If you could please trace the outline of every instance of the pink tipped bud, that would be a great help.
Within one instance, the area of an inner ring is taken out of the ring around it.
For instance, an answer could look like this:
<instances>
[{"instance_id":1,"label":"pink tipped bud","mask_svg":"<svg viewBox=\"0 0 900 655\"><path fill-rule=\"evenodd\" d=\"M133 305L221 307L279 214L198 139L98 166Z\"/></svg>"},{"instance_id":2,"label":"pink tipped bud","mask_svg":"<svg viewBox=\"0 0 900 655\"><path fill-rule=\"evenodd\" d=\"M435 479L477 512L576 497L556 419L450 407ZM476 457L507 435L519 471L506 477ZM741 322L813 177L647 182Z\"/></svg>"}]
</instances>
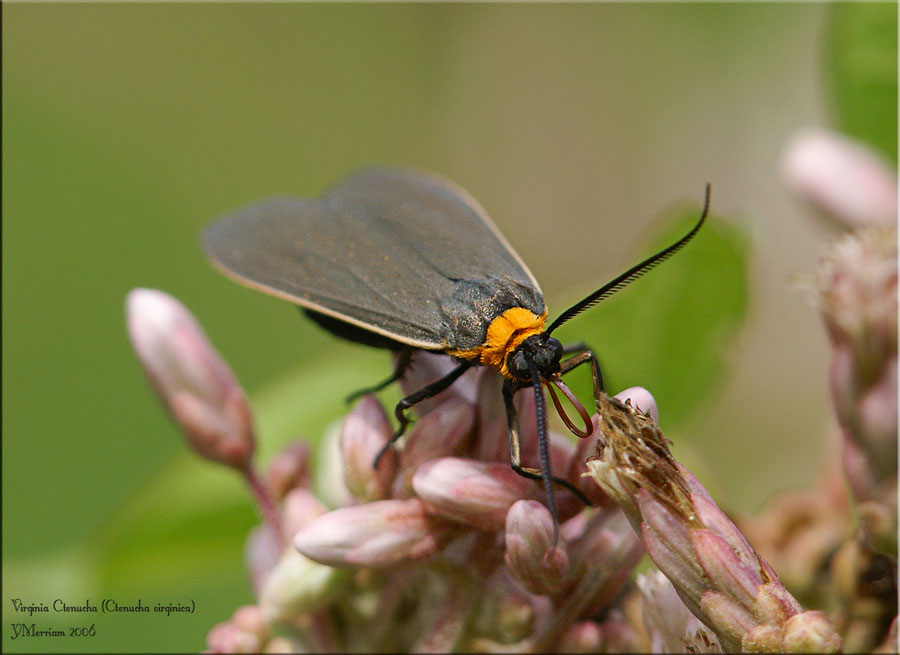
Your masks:
<instances>
[{"instance_id":1,"label":"pink tipped bud","mask_svg":"<svg viewBox=\"0 0 900 655\"><path fill-rule=\"evenodd\" d=\"M571 585L566 592L582 596L584 604L583 616L588 616L610 606L629 580L633 569L642 558L645 551L639 539L629 527L622 513L616 512L611 514L593 513L586 523L584 533L568 543L570 558L568 580Z\"/></svg>"},{"instance_id":2,"label":"pink tipped bud","mask_svg":"<svg viewBox=\"0 0 900 655\"><path fill-rule=\"evenodd\" d=\"M568 556L563 542L554 543L555 527L553 519L546 507L537 501L529 500L520 500L513 504L506 517L506 545L505 558L507 566L514 577L528 590L537 594L547 594L560 589L568 570Z\"/></svg>"},{"instance_id":3,"label":"pink tipped bud","mask_svg":"<svg viewBox=\"0 0 900 655\"><path fill-rule=\"evenodd\" d=\"M457 453L471 432L475 418L474 406L468 402L457 398L451 398L438 406L419 420L408 437L403 449L402 456L403 468L413 472L421 464L432 459Z\"/></svg>"},{"instance_id":4,"label":"pink tipped bud","mask_svg":"<svg viewBox=\"0 0 900 655\"><path fill-rule=\"evenodd\" d=\"M284 549L284 543L277 531L269 524L262 524L251 532L247 542L245 557L255 592L258 595L267 578L278 562Z\"/></svg>"},{"instance_id":5,"label":"pink tipped bud","mask_svg":"<svg viewBox=\"0 0 900 655\"><path fill-rule=\"evenodd\" d=\"M373 395L367 395L360 400L346 418L341 431L340 443L344 466L344 477L348 489L353 495L362 500L379 500L387 497L398 467L398 456L395 450L389 449L381 458L377 469L373 466L375 458L392 437L393 429L381 405Z\"/></svg>"},{"instance_id":6,"label":"pink tipped bud","mask_svg":"<svg viewBox=\"0 0 900 655\"><path fill-rule=\"evenodd\" d=\"M209 653L257 653L262 652L263 644L256 635L243 631L231 622L226 622L217 625L212 628L207 636L207 645Z\"/></svg>"},{"instance_id":7,"label":"pink tipped bud","mask_svg":"<svg viewBox=\"0 0 900 655\"><path fill-rule=\"evenodd\" d=\"M883 159L861 144L833 132L817 128L808 128L795 135L787 145L782 161L782 176L789 186L828 215L839 220L849 227L866 224L885 224L897 221L898 206L896 174Z\"/></svg>"},{"instance_id":8,"label":"pink tipped bud","mask_svg":"<svg viewBox=\"0 0 900 655\"><path fill-rule=\"evenodd\" d=\"M271 634L261 610L257 606L247 605L239 608L235 611L230 621L217 625L212 629L207 637L207 644L211 652L218 653L261 653Z\"/></svg>"},{"instance_id":9,"label":"pink tipped bud","mask_svg":"<svg viewBox=\"0 0 900 655\"><path fill-rule=\"evenodd\" d=\"M311 448L306 442L294 441L274 456L269 465L265 480L268 486L276 498L283 499L289 491L295 488L307 488L310 483L310 466Z\"/></svg>"},{"instance_id":10,"label":"pink tipped bud","mask_svg":"<svg viewBox=\"0 0 900 655\"><path fill-rule=\"evenodd\" d=\"M448 533L447 527L426 513L424 503L418 499L378 501L362 505L347 507L332 511L308 523L294 538L294 544L304 555L316 561L333 566L358 566L383 567L406 561L425 558L437 552Z\"/></svg>"},{"instance_id":11,"label":"pink tipped bud","mask_svg":"<svg viewBox=\"0 0 900 655\"><path fill-rule=\"evenodd\" d=\"M152 383L186 433L189 445L203 457L243 470L248 468L255 444L251 408L232 371L213 347L192 314L178 301L161 291L146 289L135 289L130 292L126 301L128 329L137 354Z\"/></svg>"},{"instance_id":12,"label":"pink tipped bud","mask_svg":"<svg viewBox=\"0 0 900 655\"><path fill-rule=\"evenodd\" d=\"M349 578L349 571L330 567L311 560L292 548L288 548L284 552L280 560L266 580L260 593L259 600L261 609L268 622L289 622L301 614L317 611L328 605L342 589L343 585Z\"/></svg>"},{"instance_id":13,"label":"pink tipped bud","mask_svg":"<svg viewBox=\"0 0 900 655\"><path fill-rule=\"evenodd\" d=\"M451 519L488 530L499 530L505 526L507 512L514 502L530 495L531 486L528 481L515 473L508 465L487 463L461 458L447 457L428 461L418 469L413 478L413 487L418 496L428 503L437 512Z\"/></svg>"},{"instance_id":14,"label":"pink tipped bud","mask_svg":"<svg viewBox=\"0 0 900 655\"><path fill-rule=\"evenodd\" d=\"M270 633L268 624L261 609L255 605L246 605L237 609L232 616L232 622L238 627L243 630L257 634L262 638L267 639Z\"/></svg>"},{"instance_id":15,"label":"pink tipped bud","mask_svg":"<svg viewBox=\"0 0 900 655\"><path fill-rule=\"evenodd\" d=\"M649 414L657 424L659 422L659 413L657 404L652 394L646 389L642 387L631 387L615 395L615 398L627 404L629 404L642 414Z\"/></svg>"},{"instance_id":16,"label":"pink tipped bud","mask_svg":"<svg viewBox=\"0 0 900 655\"><path fill-rule=\"evenodd\" d=\"M282 529L286 542L290 542L297 532L314 520L328 512L328 508L307 489L301 488L295 488L286 495L282 503Z\"/></svg>"}]
</instances>

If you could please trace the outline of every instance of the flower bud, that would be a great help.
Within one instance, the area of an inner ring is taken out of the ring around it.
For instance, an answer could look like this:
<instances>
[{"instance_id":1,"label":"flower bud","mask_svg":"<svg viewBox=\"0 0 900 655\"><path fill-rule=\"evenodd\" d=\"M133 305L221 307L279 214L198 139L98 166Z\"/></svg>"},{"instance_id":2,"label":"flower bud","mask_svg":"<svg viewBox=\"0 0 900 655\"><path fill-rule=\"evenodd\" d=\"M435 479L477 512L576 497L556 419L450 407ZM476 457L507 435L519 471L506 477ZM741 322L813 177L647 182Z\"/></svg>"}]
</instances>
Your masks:
<instances>
[{"instance_id":1,"label":"flower bud","mask_svg":"<svg viewBox=\"0 0 900 655\"><path fill-rule=\"evenodd\" d=\"M504 527L508 510L515 501L530 495L531 487L529 482L514 472L508 465L487 463L461 458L447 457L428 461L418 469L413 478L413 487L417 495L425 501L436 512L453 520L489 530L498 530Z\"/></svg>"},{"instance_id":2,"label":"flower bud","mask_svg":"<svg viewBox=\"0 0 900 655\"><path fill-rule=\"evenodd\" d=\"M232 371L211 344L200 326L188 310L174 298L160 291L148 289L134 289L128 295L126 305L129 334L139 358L151 382L185 432L189 445L202 456L241 470L248 468L255 444L251 410L245 395Z\"/></svg>"},{"instance_id":3,"label":"flower bud","mask_svg":"<svg viewBox=\"0 0 900 655\"><path fill-rule=\"evenodd\" d=\"M270 634L270 630L263 613L259 607L255 605L246 605L237 609L232 616L232 622L241 629L247 632L252 632L258 635L263 639L267 639Z\"/></svg>"},{"instance_id":4,"label":"flower bud","mask_svg":"<svg viewBox=\"0 0 900 655\"><path fill-rule=\"evenodd\" d=\"M847 437L859 446L876 476L875 481L897 473L897 238L896 229L868 228L845 236L834 244L822 258L818 269L819 306L834 349L830 373L830 385L837 415Z\"/></svg>"},{"instance_id":5,"label":"flower bud","mask_svg":"<svg viewBox=\"0 0 900 655\"><path fill-rule=\"evenodd\" d=\"M646 388L640 387L631 387L618 393L614 397L624 403L629 404L642 414L649 414L655 423L659 424L659 413L657 404L654 397Z\"/></svg>"},{"instance_id":6,"label":"flower bud","mask_svg":"<svg viewBox=\"0 0 900 655\"><path fill-rule=\"evenodd\" d=\"M341 432L340 443L344 466L344 475L347 488L353 495L362 500L380 500L386 498L397 470L398 456L394 449L390 449L381 457L377 469L373 465L377 455L390 440L394 431L381 405L373 395L366 395L361 398L345 419Z\"/></svg>"},{"instance_id":7,"label":"flower bud","mask_svg":"<svg viewBox=\"0 0 900 655\"><path fill-rule=\"evenodd\" d=\"M828 215L849 227L866 224L886 224L897 220L898 207L896 174L882 158L861 144L836 133L820 128L807 128L796 134L789 142L782 158L782 175L786 183L798 193Z\"/></svg>"},{"instance_id":8,"label":"flower bud","mask_svg":"<svg viewBox=\"0 0 900 655\"><path fill-rule=\"evenodd\" d=\"M579 596L583 605L582 616L589 616L609 606L628 582L633 569L645 554L645 549L636 535L628 528L628 524L622 513L615 510L609 513L594 512L587 522L584 532L576 539L568 543L570 562L568 578L569 585L565 593L567 597Z\"/></svg>"},{"instance_id":9,"label":"flower bud","mask_svg":"<svg viewBox=\"0 0 900 655\"><path fill-rule=\"evenodd\" d=\"M259 607L251 605L246 605L237 609L229 621L215 626L207 636L207 642L210 652L219 653L254 653L261 652L271 635L268 625Z\"/></svg>"},{"instance_id":10,"label":"flower bud","mask_svg":"<svg viewBox=\"0 0 900 655\"><path fill-rule=\"evenodd\" d=\"M471 432L475 419L474 405L458 398L451 398L418 420L405 442L401 456L403 468L409 471L414 471L423 463L432 459L457 453Z\"/></svg>"},{"instance_id":11,"label":"flower bud","mask_svg":"<svg viewBox=\"0 0 900 655\"><path fill-rule=\"evenodd\" d=\"M269 465L266 477L266 482L269 488L277 499L283 499L289 491L295 488L307 488L310 483L310 465L311 449L308 443L300 441L294 441L274 456Z\"/></svg>"},{"instance_id":12,"label":"flower bud","mask_svg":"<svg viewBox=\"0 0 900 655\"><path fill-rule=\"evenodd\" d=\"M281 559L268 577L259 595L259 603L266 620L270 622L289 622L298 615L316 611L326 606L340 592L343 585L349 578L349 571L335 568L313 561L292 548L286 548Z\"/></svg>"},{"instance_id":13,"label":"flower bud","mask_svg":"<svg viewBox=\"0 0 900 655\"><path fill-rule=\"evenodd\" d=\"M423 502L418 499L405 500L385 500L334 510L310 522L294 538L295 547L312 560L333 566L386 567L400 562L428 557L438 551L448 533L447 526L427 515Z\"/></svg>"},{"instance_id":14,"label":"flower bud","mask_svg":"<svg viewBox=\"0 0 900 655\"><path fill-rule=\"evenodd\" d=\"M344 461L341 449L341 431L344 421L334 421L327 426L319 446L316 450L317 455L315 465L316 474L314 484L316 494L328 507L337 507L355 503L357 499L347 490Z\"/></svg>"},{"instance_id":15,"label":"flower bud","mask_svg":"<svg viewBox=\"0 0 900 655\"><path fill-rule=\"evenodd\" d=\"M837 653L842 651L843 644L841 639L824 613L819 611L806 611L792 617L785 625L783 639L783 652L790 653Z\"/></svg>"},{"instance_id":16,"label":"flower bud","mask_svg":"<svg viewBox=\"0 0 900 655\"><path fill-rule=\"evenodd\" d=\"M262 643L257 635L243 631L231 622L224 622L213 627L207 636L208 653L257 653L262 651Z\"/></svg>"},{"instance_id":17,"label":"flower bud","mask_svg":"<svg viewBox=\"0 0 900 655\"><path fill-rule=\"evenodd\" d=\"M284 543L275 529L269 524L264 524L255 528L251 533L247 542L245 556L253 586L257 596L271 572L277 564L284 549Z\"/></svg>"},{"instance_id":18,"label":"flower bud","mask_svg":"<svg viewBox=\"0 0 900 655\"><path fill-rule=\"evenodd\" d=\"M328 512L328 508L306 488L294 488L287 494L282 502L282 529L286 542L290 542L298 532L312 521Z\"/></svg>"},{"instance_id":19,"label":"flower bud","mask_svg":"<svg viewBox=\"0 0 900 655\"><path fill-rule=\"evenodd\" d=\"M598 443L598 457L588 462L590 474L622 507L632 525L639 530L650 557L674 585L684 603L692 613L713 629L725 651L738 651L744 639L759 641L760 648L769 649L774 633L766 625L779 629L789 623L801 608L785 589L768 563L754 552L738 529L716 505L707 490L672 457L665 438L650 418L613 399L601 395L599 406L601 438ZM829 624L830 636L820 638L823 644L833 637L841 640Z\"/></svg>"},{"instance_id":20,"label":"flower bud","mask_svg":"<svg viewBox=\"0 0 900 655\"><path fill-rule=\"evenodd\" d=\"M547 508L539 502L531 500L519 500L512 505L506 517L506 540L505 561L511 573L526 589L537 594L547 594L559 589L568 571L568 556L563 542L554 543L555 527L554 521Z\"/></svg>"},{"instance_id":21,"label":"flower bud","mask_svg":"<svg viewBox=\"0 0 900 655\"><path fill-rule=\"evenodd\" d=\"M718 640L688 609L678 595L670 580L658 570L652 570L646 575L638 575L637 584L641 594L641 606L643 623L650 637L652 653L680 652L686 644L693 645L696 652L715 652L703 646L714 644L718 647Z\"/></svg>"}]
</instances>

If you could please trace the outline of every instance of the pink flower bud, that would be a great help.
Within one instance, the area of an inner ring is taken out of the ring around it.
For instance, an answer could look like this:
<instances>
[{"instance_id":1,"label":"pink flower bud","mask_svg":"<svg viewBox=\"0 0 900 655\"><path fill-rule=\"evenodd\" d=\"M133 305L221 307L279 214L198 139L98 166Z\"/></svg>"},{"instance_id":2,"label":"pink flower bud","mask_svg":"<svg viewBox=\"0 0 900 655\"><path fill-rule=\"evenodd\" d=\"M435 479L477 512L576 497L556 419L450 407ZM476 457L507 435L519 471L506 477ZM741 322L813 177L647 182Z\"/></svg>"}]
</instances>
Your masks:
<instances>
[{"instance_id":1,"label":"pink flower bud","mask_svg":"<svg viewBox=\"0 0 900 655\"><path fill-rule=\"evenodd\" d=\"M387 497L398 467L398 455L394 449L387 450L381 458L377 469L373 466L376 456L392 437L394 431L381 405L374 396L368 395L361 398L345 419L341 432L341 449L344 465L344 475L347 488L353 495L362 500L379 500Z\"/></svg>"},{"instance_id":2,"label":"pink flower bud","mask_svg":"<svg viewBox=\"0 0 900 655\"><path fill-rule=\"evenodd\" d=\"M461 458L447 457L428 461L418 469L413 478L413 489L436 512L453 520L489 530L498 530L504 527L508 510L516 500L529 497L532 487L529 481L515 473L508 465L487 463Z\"/></svg>"},{"instance_id":3,"label":"pink flower bud","mask_svg":"<svg viewBox=\"0 0 900 655\"><path fill-rule=\"evenodd\" d=\"M208 653L258 653L262 651L264 645L257 635L243 631L231 622L226 622L214 626L207 636Z\"/></svg>"},{"instance_id":4,"label":"pink flower bud","mask_svg":"<svg viewBox=\"0 0 900 655\"><path fill-rule=\"evenodd\" d=\"M255 605L245 605L237 609L232 616L232 621L236 626L245 631L256 633L263 639L267 639L270 633L268 624L261 609Z\"/></svg>"},{"instance_id":5,"label":"pink flower bud","mask_svg":"<svg viewBox=\"0 0 900 655\"><path fill-rule=\"evenodd\" d=\"M569 585L565 592L566 597L578 596L582 598L584 616L588 616L609 606L627 583L634 568L644 555L645 550L639 539L630 528L622 512L614 511L610 513L594 512L587 522L583 533L576 539L568 543L570 562L568 578Z\"/></svg>"},{"instance_id":6,"label":"pink flower bud","mask_svg":"<svg viewBox=\"0 0 900 655\"><path fill-rule=\"evenodd\" d=\"M308 487L310 483L310 466L311 448L306 442L296 441L290 444L273 457L269 465L266 477L266 482L269 488L277 499L283 499L290 490L300 487Z\"/></svg>"},{"instance_id":7,"label":"pink flower bud","mask_svg":"<svg viewBox=\"0 0 900 655\"><path fill-rule=\"evenodd\" d=\"M327 428L317 449L315 485L316 494L330 507L338 507L354 503L358 500L347 490L345 466L341 445L341 432L343 425L343 421L331 423Z\"/></svg>"},{"instance_id":8,"label":"pink flower bud","mask_svg":"<svg viewBox=\"0 0 900 655\"><path fill-rule=\"evenodd\" d=\"M235 611L230 621L215 626L210 632L207 638L207 644L211 652L218 653L261 653L271 635L269 628L261 611L257 606L247 605L239 608Z\"/></svg>"},{"instance_id":9,"label":"pink flower bud","mask_svg":"<svg viewBox=\"0 0 900 655\"><path fill-rule=\"evenodd\" d=\"M656 423L659 423L659 416L658 407L652 394L646 389L642 387L630 387L615 395L616 399L629 404L641 413L650 415Z\"/></svg>"},{"instance_id":10,"label":"pink flower bud","mask_svg":"<svg viewBox=\"0 0 900 655\"><path fill-rule=\"evenodd\" d=\"M672 457L665 438L651 419L613 399L602 395L599 404L601 437L596 458L588 461L590 474L622 507L634 527L639 530L650 557L673 584L682 600L692 613L715 630L725 651L737 651L746 637L757 641L767 650L774 633L765 626L781 627L791 620L801 607L783 586L772 568L754 552L738 529L715 504L707 490Z\"/></svg>"},{"instance_id":11,"label":"pink flower bud","mask_svg":"<svg viewBox=\"0 0 900 655\"><path fill-rule=\"evenodd\" d=\"M149 289L135 289L129 293L126 304L128 328L135 350L153 385L185 432L190 446L203 457L243 470L248 469L255 443L250 406L232 371L212 346L199 324L181 303L163 292Z\"/></svg>"},{"instance_id":12,"label":"pink flower bud","mask_svg":"<svg viewBox=\"0 0 900 655\"><path fill-rule=\"evenodd\" d=\"M866 224L885 224L897 221L898 207L896 174L885 160L861 144L836 133L819 128L808 128L796 134L787 145L782 160L782 176L788 185L831 217L836 218L849 227Z\"/></svg>"},{"instance_id":13,"label":"pink flower bud","mask_svg":"<svg viewBox=\"0 0 900 655\"><path fill-rule=\"evenodd\" d=\"M417 421L404 445L402 453L402 466L411 472L428 460L457 453L471 433L475 418L474 406L466 401L456 398L451 398L437 407Z\"/></svg>"},{"instance_id":14,"label":"pink flower bud","mask_svg":"<svg viewBox=\"0 0 900 655\"><path fill-rule=\"evenodd\" d=\"M316 561L333 566L354 566L385 567L401 562L429 557L438 551L449 532L446 525L426 514L424 503L418 499L405 500L385 500L334 510L312 521L295 536L294 543L301 553Z\"/></svg>"},{"instance_id":15,"label":"pink flower bud","mask_svg":"<svg viewBox=\"0 0 900 655\"><path fill-rule=\"evenodd\" d=\"M281 558L266 580L259 595L259 602L262 611L268 622L289 622L302 614L316 611L328 605L341 590L343 585L349 578L349 571L335 568L313 561L292 548L287 548L283 553Z\"/></svg>"},{"instance_id":16,"label":"pink flower bud","mask_svg":"<svg viewBox=\"0 0 900 655\"><path fill-rule=\"evenodd\" d=\"M533 593L544 594L559 590L568 570L568 556L563 542L554 543L555 525L552 517L546 507L537 501L529 500L520 500L513 504L506 517L506 543L505 558L507 566L514 577L527 589Z\"/></svg>"},{"instance_id":17,"label":"pink flower bud","mask_svg":"<svg viewBox=\"0 0 900 655\"><path fill-rule=\"evenodd\" d=\"M284 543L275 529L268 523L257 527L251 532L247 542L245 557L254 589L257 595L271 572L277 564L284 549Z\"/></svg>"},{"instance_id":18,"label":"pink flower bud","mask_svg":"<svg viewBox=\"0 0 900 655\"><path fill-rule=\"evenodd\" d=\"M294 488L287 494L282 502L282 529L286 542L290 542L296 533L315 519L328 512L328 508L307 489L301 488Z\"/></svg>"}]
</instances>

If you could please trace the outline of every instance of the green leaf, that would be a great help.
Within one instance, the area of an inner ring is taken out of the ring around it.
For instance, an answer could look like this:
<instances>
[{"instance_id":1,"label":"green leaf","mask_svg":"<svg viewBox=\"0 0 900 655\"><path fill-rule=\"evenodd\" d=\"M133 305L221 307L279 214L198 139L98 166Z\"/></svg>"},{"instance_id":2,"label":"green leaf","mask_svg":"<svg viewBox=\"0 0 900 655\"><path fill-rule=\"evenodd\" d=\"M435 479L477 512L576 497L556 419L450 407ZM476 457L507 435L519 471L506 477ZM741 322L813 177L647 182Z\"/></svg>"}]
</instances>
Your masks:
<instances>
[{"instance_id":1,"label":"green leaf","mask_svg":"<svg viewBox=\"0 0 900 655\"><path fill-rule=\"evenodd\" d=\"M896 163L898 142L898 67L898 7L896 3L846 3L832 5L826 44L826 67L839 127L843 131L869 144Z\"/></svg>"},{"instance_id":2,"label":"green leaf","mask_svg":"<svg viewBox=\"0 0 900 655\"><path fill-rule=\"evenodd\" d=\"M596 351L603 369L606 389L611 393L633 386L644 386L653 393L659 405L664 426L680 422L720 383L726 368L727 346L733 339L746 315L748 300L748 244L741 229L712 215L696 239L656 269L599 305L559 329L559 336L565 342L585 341ZM635 262L675 241L697 220L698 209L679 214L667 222L668 226L644 253L634 258ZM581 397L591 392L582 379L577 388Z\"/></svg>"}]
</instances>

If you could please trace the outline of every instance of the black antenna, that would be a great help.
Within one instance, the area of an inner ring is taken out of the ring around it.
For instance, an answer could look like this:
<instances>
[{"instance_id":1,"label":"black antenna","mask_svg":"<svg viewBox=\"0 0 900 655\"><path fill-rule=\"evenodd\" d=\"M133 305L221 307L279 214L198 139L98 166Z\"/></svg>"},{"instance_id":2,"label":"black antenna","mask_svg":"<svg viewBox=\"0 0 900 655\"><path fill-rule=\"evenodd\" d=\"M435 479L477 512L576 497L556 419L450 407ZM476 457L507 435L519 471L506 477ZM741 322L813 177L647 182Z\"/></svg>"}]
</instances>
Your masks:
<instances>
[{"instance_id":1,"label":"black antenna","mask_svg":"<svg viewBox=\"0 0 900 655\"><path fill-rule=\"evenodd\" d=\"M705 191L705 198L703 210L700 218L696 225L684 236L676 242L633 267L562 313L546 330L546 334L550 334L558 327L572 318L623 288L660 264L674 254L689 242L698 232L704 223L709 211L711 187L708 182Z\"/></svg>"}]
</instances>

